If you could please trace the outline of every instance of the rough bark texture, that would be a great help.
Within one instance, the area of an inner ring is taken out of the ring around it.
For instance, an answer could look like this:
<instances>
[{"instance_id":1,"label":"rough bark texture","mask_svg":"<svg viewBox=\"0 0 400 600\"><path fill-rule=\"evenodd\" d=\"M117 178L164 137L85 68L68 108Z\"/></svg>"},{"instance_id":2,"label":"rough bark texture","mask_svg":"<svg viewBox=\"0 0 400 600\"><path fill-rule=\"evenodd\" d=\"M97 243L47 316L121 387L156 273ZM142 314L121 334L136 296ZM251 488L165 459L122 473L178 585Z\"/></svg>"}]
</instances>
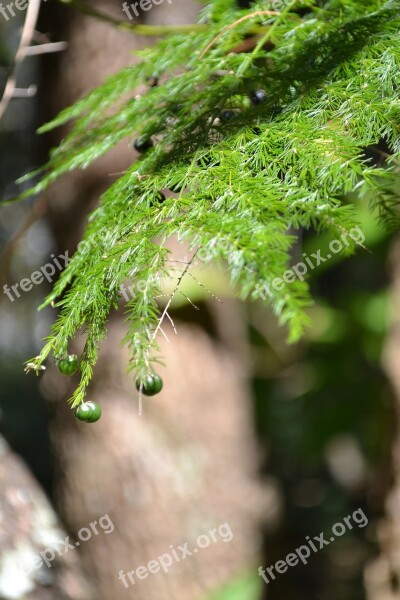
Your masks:
<instances>
[{"instance_id":1,"label":"rough bark texture","mask_svg":"<svg viewBox=\"0 0 400 600\"><path fill-rule=\"evenodd\" d=\"M244 383L242 365L219 344L198 327L177 322L178 336L170 332L171 344L161 345L167 366L159 371L166 385L159 397L146 400L142 417L138 416L137 396L131 381L124 373L127 357L124 352L116 350L124 328L115 321L104 350L89 397L103 406L103 419L95 426L76 423L60 397L54 427L54 441L63 471L60 475L60 500L63 515L71 530L76 531L107 512L115 527L115 532L94 539L79 550L99 586L100 596L106 598L200 598L210 589L238 574L253 563L259 547L258 522L263 512L273 508L273 497L269 504L256 482L256 459L249 414L248 393ZM126 591L117 577L120 570L130 571L187 541L192 548L197 536L228 522L234 536L229 543L217 536L218 541L182 562L173 564L168 575L161 573L137 582L134 589ZM54 371L47 376L47 391L53 398L60 392L58 374Z\"/></svg>"},{"instance_id":2,"label":"rough bark texture","mask_svg":"<svg viewBox=\"0 0 400 600\"><path fill-rule=\"evenodd\" d=\"M103 419L96 425L77 424L65 402L71 383L51 369L43 379L43 392L54 405L53 441L59 465L58 483L60 510L71 531L75 532L107 513L114 523L115 531L109 535L101 534L79 548L79 555L91 574L98 598L117 600L124 598L188 600L203 597L205 592L241 573L253 565L261 543L257 531L261 515L273 514L274 496L263 491L257 481L257 459L251 420L250 396L246 383L246 362L244 356L233 351L242 344L241 317L235 305L229 303L215 312L216 339L199 326L177 322L179 336L170 333L171 344L162 344L166 367L159 370L166 384L161 395L146 402L143 418L138 416L137 397L132 380L125 375L128 355L118 347L124 332L122 317L113 318L89 397L103 405ZM130 51L149 42L82 16L74 16L59 38L68 39L70 46L57 68L57 78L52 80L52 113L102 81L105 75L132 61ZM63 250L74 247L82 230L83 217L113 173L122 171L134 158L134 151L124 143L109 157L84 172L66 177L51 191L51 219L58 246ZM228 522L234 536L229 543L221 539L196 554L172 565L169 573L154 574L126 589L118 578L119 570L130 571L186 542L192 547L197 536ZM186 0L175 0L173 5L161 5L148 13L148 20L186 22L194 18L198 5Z\"/></svg>"},{"instance_id":3,"label":"rough bark texture","mask_svg":"<svg viewBox=\"0 0 400 600\"><path fill-rule=\"evenodd\" d=\"M68 536L43 492L22 461L12 453L4 439L0 437L0 598L4 600L14 600L19 597L28 600L94 600L93 591L89 587L82 573L78 553L69 551L63 555L64 547L63 541ZM39 555L43 551L49 565L47 567ZM60 557L58 551L62 553Z\"/></svg>"}]
</instances>

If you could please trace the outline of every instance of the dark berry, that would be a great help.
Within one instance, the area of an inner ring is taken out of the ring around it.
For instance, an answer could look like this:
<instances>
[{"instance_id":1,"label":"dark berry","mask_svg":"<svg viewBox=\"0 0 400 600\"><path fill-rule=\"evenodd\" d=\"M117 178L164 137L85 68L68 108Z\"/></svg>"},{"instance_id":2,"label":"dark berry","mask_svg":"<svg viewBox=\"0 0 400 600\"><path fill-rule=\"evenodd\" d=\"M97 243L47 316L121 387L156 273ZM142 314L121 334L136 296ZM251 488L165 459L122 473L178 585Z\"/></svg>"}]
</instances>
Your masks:
<instances>
[{"instance_id":1,"label":"dark berry","mask_svg":"<svg viewBox=\"0 0 400 600\"><path fill-rule=\"evenodd\" d=\"M146 81L150 88L151 86L152 88L157 86L159 82L159 78L157 76L153 75L153 76L148 77Z\"/></svg>"},{"instance_id":2,"label":"dark berry","mask_svg":"<svg viewBox=\"0 0 400 600\"><path fill-rule=\"evenodd\" d=\"M82 404L77 407L74 412L76 419L89 423L97 422L100 418L102 413L100 405L95 402L90 401Z\"/></svg>"},{"instance_id":3,"label":"dark berry","mask_svg":"<svg viewBox=\"0 0 400 600\"><path fill-rule=\"evenodd\" d=\"M266 97L266 93L264 90L258 89L260 90L255 90L250 93L249 98L253 105L257 105L262 103L265 101Z\"/></svg>"},{"instance_id":4,"label":"dark berry","mask_svg":"<svg viewBox=\"0 0 400 600\"><path fill-rule=\"evenodd\" d=\"M238 113L232 110L226 109L227 110L223 110L220 115L220 119L222 122L226 122L236 118L238 115Z\"/></svg>"},{"instance_id":5,"label":"dark berry","mask_svg":"<svg viewBox=\"0 0 400 600\"><path fill-rule=\"evenodd\" d=\"M78 356L74 355L69 355L59 360L58 365L59 370L62 374L66 375L71 376L75 374L78 368Z\"/></svg>"},{"instance_id":6,"label":"dark berry","mask_svg":"<svg viewBox=\"0 0 400 600\"><path fill-rule=\"evenodd\" d=\"M142 392L145 396L152 396L160 392L163 386L163 381L158 375L154 373L146 374L143 379L138 378L136 381L136 386L137 390Z\"/></svg>"},{"instance_id":7,"label":"dark berry","mask_svg":"<svg viewBox=\"0 0 400 600\"><path fill-rule=\"evenodd\" d=\"M153 146L152 140L148 138L145 138L141 137L137 139L136 139L134 143L134 149L138 151L139 153L143 153L145 152Z\"/></svg>"}]
</instances>

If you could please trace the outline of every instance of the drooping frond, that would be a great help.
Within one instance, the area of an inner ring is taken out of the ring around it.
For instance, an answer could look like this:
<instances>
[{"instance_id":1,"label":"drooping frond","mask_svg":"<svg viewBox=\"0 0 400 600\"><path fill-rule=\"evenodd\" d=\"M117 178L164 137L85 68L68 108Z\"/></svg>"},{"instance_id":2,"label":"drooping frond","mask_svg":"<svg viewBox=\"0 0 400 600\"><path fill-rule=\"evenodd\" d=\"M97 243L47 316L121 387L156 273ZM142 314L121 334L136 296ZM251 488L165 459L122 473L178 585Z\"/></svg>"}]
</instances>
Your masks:
<instances>
[{"instance_id":1,"label":"drooping frond","mask_svg":"<svg viewBox=\"0 0 400 600\"><path fill-rule=\"evenodd\" d=\"M66 353L69 341L82 329L87 333L86 345L81 361L81 382L73 397L73 406L83 401L110 311L118 303L120 286L133 276L145 284L127 303L128 329L126 340L131 349L132 367L143 374L157 355L156 331L160 316L156 298L160 295L160 279L168 274L167 238L175 234L193 250L201 249L203 260L223 260L241 297L266 298L262 290L269 289L269 299L281 322L287 325L292 342L300 337L308 320L304 309L311 303L306 282L297 280L278 289L270 284L287 270L296 229L328 230L334 236L341 236L357 224L352 205L344 198L350 191L378 206L382 218L397 227L399 219L395 193L400 149L400 0L258 2L248 10L238 10L234 0L216 0L203 10L199 20L209 26L205 31L171 36L140 52L142 63L119 72L40 130L44 132L73 120L72 130L53 152L37 183L22 196L38 193L71 169L84 168L125 138L153 139L152 148L104 193L86 228L84 251L77 252L45 302L59 305L61 311L41 354L33 361L37 370L51 352L57 357ZM365 149L384 139L392 155L385 168L378 168L366 158ZM137 86L156 74L163 82L137 98ZM183 191L158 202L159 191L179 187ZM250 101L252 91L265 90L264 102ZM252 50L242 51L243 41Z\"/></svg>"}]
</instances>

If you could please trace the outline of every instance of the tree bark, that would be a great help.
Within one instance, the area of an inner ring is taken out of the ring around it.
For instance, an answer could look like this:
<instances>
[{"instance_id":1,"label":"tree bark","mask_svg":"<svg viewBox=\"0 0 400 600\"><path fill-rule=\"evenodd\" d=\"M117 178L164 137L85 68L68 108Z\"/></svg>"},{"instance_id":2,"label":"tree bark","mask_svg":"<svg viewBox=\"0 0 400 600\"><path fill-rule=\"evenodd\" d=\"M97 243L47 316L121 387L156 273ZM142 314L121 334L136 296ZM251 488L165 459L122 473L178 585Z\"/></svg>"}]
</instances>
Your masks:
<instances>
[{"instance_id":1,"label":"tree bark","mask_svg":"<svg viewBox=\"0 0 400 600\"><path fill-rule=\"evenodd\" d=\"M383 354L383 364L388 377L392 385L395 401L396 427L392 442L392 471L393 481L385 502L385 516L378 525L377 533L380 549L380 554L377 559L368 565L365 572L366 587L368 600L398 600L400 596L400 432L399 428L400 418L400 318L399 314L400 298L400 239L398 238L392 248L390 262L392 281L390 292L390 326Z\"/></svg>"},{"instance_id":2,"label":"tree bark","mask_svg":"<svg viewBox=\"0 0 400 600\"><path fill-rule=\"evenodd\" d=\"M15 600L20 597L26 600L94 600L95 596L82 572L78 554L74 552L63 553L64 544L67 534L42 490L30 473L22 460L12 453L4 439L0 437L0 596L1 600Z\"/></svg>"}]
</instances>

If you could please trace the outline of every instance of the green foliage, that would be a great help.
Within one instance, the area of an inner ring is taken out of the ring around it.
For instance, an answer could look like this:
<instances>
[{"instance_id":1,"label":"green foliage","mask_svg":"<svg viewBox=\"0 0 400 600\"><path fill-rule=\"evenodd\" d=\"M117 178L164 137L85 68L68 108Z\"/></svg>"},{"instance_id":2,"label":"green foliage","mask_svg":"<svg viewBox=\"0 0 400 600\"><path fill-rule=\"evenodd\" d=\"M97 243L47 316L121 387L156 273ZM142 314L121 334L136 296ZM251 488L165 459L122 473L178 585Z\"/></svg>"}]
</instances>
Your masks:
<instances>
[{"instance_id":1,"label":"green foliage","mask_svg":"<svg viewBox=\"0 0 400 600\"><path fill-rule=\"evenodd\" d=\"M138 65L124 69L41 129L44 133L73 119L73 129L53 151L40 179L24 196L40 192L65 172L87 166L126 137L151 136L155 145L103 194L98 207L90 217L84 240L98 240L85 252L77 252L46 300L62 310L40 355L33 361L36 371L51 352L57 357L67 353L69 340L83 330L87 337L81 364L81 381L71 400L74 406L83 401L111 309L118 304L120 285L133 277L147 281L145 288L127 303L128 332L125 340L131 348L131 367L141 374L151 371L151 362L156 360L160 312L156 299L160 294L160 278L168 276L168 253L164 243L173 234L212 260L224 260L234 285L242 298L264 298L263 289L287 269L297 228L312 228L338 237L358 224L355 213L343 196L354 191L380 208L381 216L397 227L398 215L393 191L400 148L400 36L400 0L326 1L257 2L248 10L238 10L234 0L217 0L204 7L199 22L208 24L205 31L170 36L138 54L143 59ZM298 340L309 320L304 310L311 303L306 282L296 281L279 291L271 287L270 301L281 323L288 325L290 341ZM366 159L364 149L384 139L390 149L389 168L379 168ZM135 88L152 75L161 76L163 82L137 98ZM160 190L179 184L184 190L160 204L154 200ZM265 103L253 107L248 99L250 91L262 88L268 92ZM225 108L235 109L237 117L223 123L218 117ZM238 51L237 46L253 35L255 42L250 52ZM256 15L236 23L241 17L265 10L278 11L275 15Z\"/></svg>"},{"instance_id":2,"label":"green foliage","mask_svg":"<svg viewBox=\"0 0 400 600\"><path fill-rule=\"evenodd\" d=\"M256 600L260 597L263 580L252 572L252 573L243 574L233 580L228 584L224 586L216 592L208 596L206 600Z\"/></svg>"}]
</instances>

